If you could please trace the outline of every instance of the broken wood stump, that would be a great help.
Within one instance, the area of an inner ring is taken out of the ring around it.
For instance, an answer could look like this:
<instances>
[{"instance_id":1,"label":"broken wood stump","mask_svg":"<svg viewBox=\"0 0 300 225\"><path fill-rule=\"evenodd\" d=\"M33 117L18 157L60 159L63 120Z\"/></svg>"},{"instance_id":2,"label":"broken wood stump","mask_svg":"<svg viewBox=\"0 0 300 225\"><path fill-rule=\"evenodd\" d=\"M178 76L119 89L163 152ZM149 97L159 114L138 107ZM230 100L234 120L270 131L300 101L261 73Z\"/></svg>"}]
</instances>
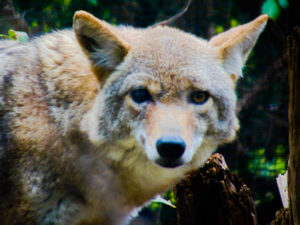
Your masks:
<instances>
[{"instance_id":1,"label":"broken wood stump","mask_svg":"<svg viewBox=\"0 0 300 225\"><path fill-rule=\"evenodd\" d=\"M289 209L287 208L282 208L282 209L277 211L275 215L275 219L271 222L271 225L289 225L292 223L290 222Z\"/></svg>"},{"instance_id":2,"label":"broken wood stump","mask_svg":"<svg viewBox=\"0 0 300 225\"><path fill-rule=\"evenodd\" d=\"M210 157L203 167L196 171L189 173L184 180L177 185L174 190L177 204L177 211L178 225L232 225L253 225L257 224L255 213L254 203L250 189L238 178L238 176L230 171L227 166L223 156L220 154L215 154Z\"/></svg>"}]
</instances>

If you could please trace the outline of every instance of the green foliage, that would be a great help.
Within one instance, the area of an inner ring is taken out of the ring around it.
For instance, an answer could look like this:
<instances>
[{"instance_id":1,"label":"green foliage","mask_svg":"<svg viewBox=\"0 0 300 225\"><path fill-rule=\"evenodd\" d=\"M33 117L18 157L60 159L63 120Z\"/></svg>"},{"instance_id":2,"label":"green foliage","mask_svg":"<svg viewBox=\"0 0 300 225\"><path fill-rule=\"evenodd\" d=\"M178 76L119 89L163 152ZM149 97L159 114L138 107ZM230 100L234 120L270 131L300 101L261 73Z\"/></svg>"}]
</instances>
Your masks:
<instances>
[{"instance_id":1,"label":"green foliage","mask_svg":"<svg viewBox=\"0 0 300 225\"><path fill-rule=\"evenodd\" d=\"M176 205L176 202L174 192L171 190L170 190L165 193L164 194L164 198L171 202L171 204Z\"/></svg>"},{"instance_id":2,"label":"green foliage","mask_svg":"<svg viewBox=\"0 0 300 225\"><path fill-rule=\"evenodd\" d=\"M16 31L11 29L9 30L7 35L1 34L0 33L0 38L14 40L14 41L27 42L29 41L29 38L26 32Z\"/></svg>"},{"instance_id":3,"label":"green foliage","mask_svg":"<svg viewBox=\"0 0 300 225\"><path fill-rule=\"evenodd\" d=\"M269 0L265 1L265 2L262 7L262 13L266 14L272 18L276 20L279 17L280 13L280 9L277 1L275 0Z\"/></svg>"},{"instance_id":4,"label":"green foliage","mask_svg":"<svg viewBox=\"0 0 300 225\"><path fill-rule=\"evenodd\" d=\"M155 211L161 208L163 204L170 207L175 208L176 208L175 203L176 205L175 195L174 197L174 192L172 190L168 190L170 191L165 192L163 196L159 196L154 199L149 206L149 208L153 211Z\"/></svg>"},{"instance_id":5,"label":"green foliage","mask_svg":"<svg viewBox=\"0 0 300 225\"><path fill-rule=\"evenodd\" d=\"M286 164L287 160L285 155L286 151L286 150L283 145L279 145L275 148L274 157L270 160L268 160L266 153L266 149L264 148L257 149L249 153L250 160L248 162L248 168L249 172L258 176L265 177L275 177L279 174L283 174L286 170Z\"/></svg>"},{"instance_id":6,"label":"green foliage","mask_svg":"<svg viewBox=\"0 0 300 225\"><path fill-rule=\"evenodd\" d=\"M282 9L280 8L286 9L289 5L288 0L266 0L263 5L262 8L262 13L269 15L271 18L275 20L279 18Z\"/></svg>"},{"instance_id":7,"label":"green foliage","mask_svg":"<svg viewBox=\"0 0 300 225\"><path fill-rule=\"evenodd\" d=\"M260 207L262 205L266 202L270 202L275 198L275 194L274 193L269 191L270 192L266 192L263 199L261 198L262 199L257 199L255 202L256 207Z\"/></svg>"},{"instance_id":8,"label":"green foliage","mask_svg":"<svg viewBox=\"0 0 300 225\"><path fill-rule=\"evenodd\" d=\"M234 27L238 26L239 24L238 20L234 19L236 18L231 18L230 21L230 26L231 28Z\"/></svg>"},{"instance_id":9,"label":"green foliage","mask_svg":"<svg viewBox=\"0 0 300 225\"><path fill-rule=\"evenodd\" d=\"M288 0L278 0L278 4L283 8L286 9L289 5Z\"/></svg>"},{"instance_id":10,"label":"green foliage","mask_svg":"<svg viewBox=\"0 0 300 225\"><path fill-rule=\"evenodd\" d=\"M224 26L220 25L217 25L215 29L216 34L222 33L224 30Z\"/></svg>"},{"instance_id":11,"label":"green foliage","mask_svg":"<svg viewBox=\"0 0 300 225\"><path fill-rule=\"evenodd\" d=\"M238 26L240 24L238 20L234 18L231 18L230 21L230 28L232 28ZM217 34L221 33L225 31L225 29L223 25L216 25L215 30L216 34Z\"/></svg>"},{"instance_id":12,"label":"green foliage","mask_svg":"<svg viewBox=\"0 0 300 225\"><path fill-rule=\"evenodd\" d=\"M19 12L24 13L29 32L33 35L41 33L48 32L52 30L64 28L68 27L68 28L72 27L73 16L75 11L80 9L88 11L93 14L97 17L105 20L115 25L119 24L118 19L123 16L118 13L119 12L114 12L113 9L118 7L125 1L89 0L84 1L82 0L50 0L40 1L30 0L26 1L18 0L14 0L15 9Z\"/></svg>"},{"instance_id":13,"label":"green foliage","mask_svg":"<svg viewBox=\"0 0 300 225\"><path fill-rule=\"evenodd\" d=\"M88 0L88 3L94 6L97 6L98 5L98 1L96 0Z\"/></svg>"}]
</instances>

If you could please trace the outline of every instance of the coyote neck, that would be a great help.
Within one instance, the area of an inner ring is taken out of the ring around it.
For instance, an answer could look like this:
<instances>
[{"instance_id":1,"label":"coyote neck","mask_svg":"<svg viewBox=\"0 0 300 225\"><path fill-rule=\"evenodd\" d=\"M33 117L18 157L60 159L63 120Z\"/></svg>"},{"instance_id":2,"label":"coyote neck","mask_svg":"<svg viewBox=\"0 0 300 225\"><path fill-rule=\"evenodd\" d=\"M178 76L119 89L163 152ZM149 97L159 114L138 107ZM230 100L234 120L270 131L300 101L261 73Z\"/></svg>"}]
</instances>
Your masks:
<instances>
[{"instance_id":1,"label":"coyote neck","mask_svg":"<svg viewBox=\"0 0 300 225\"><path fill-rule=\"evenodd\" d=\"M158 194L162 193L166 191L179 181L184 174L183 170L174 171L160 167L151 163L146 163L142 159L141 161L137 161L133 167L129 168L122 169L122 171L119 171L119 186L122 190L119 191L126 196L126 204L130 203L134 207L142 205L148 202L152 199Z\"/></svg>"}]
</instances>

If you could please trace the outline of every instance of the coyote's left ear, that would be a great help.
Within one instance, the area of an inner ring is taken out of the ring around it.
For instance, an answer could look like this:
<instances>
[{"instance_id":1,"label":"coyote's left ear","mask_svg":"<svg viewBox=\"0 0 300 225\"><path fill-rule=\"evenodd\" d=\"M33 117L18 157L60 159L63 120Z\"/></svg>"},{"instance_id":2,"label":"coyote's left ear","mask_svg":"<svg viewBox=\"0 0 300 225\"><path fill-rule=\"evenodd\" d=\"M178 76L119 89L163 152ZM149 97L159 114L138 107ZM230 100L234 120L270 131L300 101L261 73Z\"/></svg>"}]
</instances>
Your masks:
<instances>
[{"instance_id":1,"label":"coyote's left ear","mask_svg":"<svg viewBox=\"0 0 300 225\"><path fill-rule=\"evenodd\" d=\"M101 70L107 70L112 71L122 62L124 58L127 54L130 48L129 44L124 40L122 38L118 31L115 27L104 21L98 19L92 15L84 11L77 11L74 16L74 22L73 26L75 33L77 39L82 48L92 62L92 66L95 67L96 71Z\"/></svg>"},{"instance_id":2,"label":"coyote's left ear","mask_svg":"<svg viewBox=\"0 0 300 225\"><path fill-rule=\"evenodd\" d=\"M251 50L255 44L260 34L263 30L265 26L268 19L268 15L262 15L254 20L246 24L238 26L220 34L213 37L209 42L213 46L217 47L225 69L228 73L232 75L235 80L242 75L242 68Z\"/></svg>"}]
</instances>

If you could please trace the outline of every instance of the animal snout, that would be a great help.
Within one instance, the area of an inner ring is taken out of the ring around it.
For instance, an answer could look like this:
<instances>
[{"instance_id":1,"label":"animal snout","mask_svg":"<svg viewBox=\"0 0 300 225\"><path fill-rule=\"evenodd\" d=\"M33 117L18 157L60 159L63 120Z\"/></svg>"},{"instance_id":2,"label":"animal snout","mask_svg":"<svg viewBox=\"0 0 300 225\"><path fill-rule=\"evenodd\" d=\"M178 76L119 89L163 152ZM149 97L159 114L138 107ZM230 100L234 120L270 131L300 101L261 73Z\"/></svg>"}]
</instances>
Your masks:
<instances>
[{"instance_id":1,"label":"animal snout","mask_svg":"<svg viewBox=\"0 0 300 225\"><path fill-rule=\"evenodd\" d=\"M182 164L182 160L180 160L180 159L184 152L186 146L184 140L180 137L176 136L173 136L169 137L161 137L161 138L157 140L156 145L157 150L160 157L157 161L158 164L164 167L168 167L171 168L176 167Z\"/></svg>"}]
</instances>

